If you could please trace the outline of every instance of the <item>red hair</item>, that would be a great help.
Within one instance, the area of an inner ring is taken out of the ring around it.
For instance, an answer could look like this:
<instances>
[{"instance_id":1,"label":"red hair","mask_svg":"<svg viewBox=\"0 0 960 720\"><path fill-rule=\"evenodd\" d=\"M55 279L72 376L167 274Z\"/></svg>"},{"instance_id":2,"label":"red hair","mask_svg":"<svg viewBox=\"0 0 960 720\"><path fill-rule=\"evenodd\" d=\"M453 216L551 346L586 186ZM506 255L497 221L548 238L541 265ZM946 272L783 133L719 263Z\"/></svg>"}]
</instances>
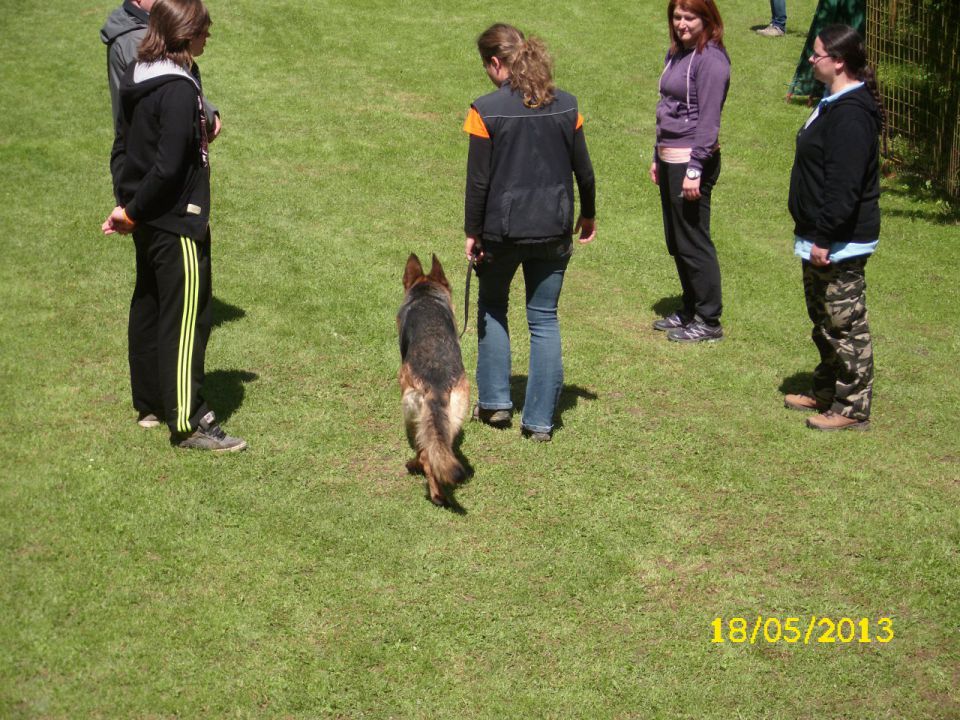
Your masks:
<instances>
[{"instance_id":1,"label":"red hair","mask_svg":"<svg viewBox=\"0 0 960 720\"><path fill-rule=\"evenodd\" d=\"M684 48L674 29L673 22L673 14L677 8L697 15L703 23L703 31L698 39L697 50L702 51L708 42L712 42L718 47L723 49L723 22L718 9L714 0L669 0L667 11L668 27L671 40L670 54L675 54Z\"/></svg>"}]
</instances>

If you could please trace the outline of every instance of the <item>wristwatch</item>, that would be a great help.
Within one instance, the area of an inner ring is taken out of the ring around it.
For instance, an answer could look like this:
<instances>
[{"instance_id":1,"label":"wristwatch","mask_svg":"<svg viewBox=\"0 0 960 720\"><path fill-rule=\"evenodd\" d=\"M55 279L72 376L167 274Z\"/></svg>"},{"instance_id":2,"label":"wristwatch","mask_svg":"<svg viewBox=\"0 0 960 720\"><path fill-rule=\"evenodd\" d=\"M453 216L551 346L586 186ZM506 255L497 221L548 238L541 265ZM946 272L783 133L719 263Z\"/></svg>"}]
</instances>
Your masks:
<instances>
[{"instance_id":1,"label":"wristwatch","mask_svg":"<svg viewBox=\"0 0 960 720\"><path fill-rule=\"evenodd\" d=\"M700 178L702 174L700 170L693 169L689 167L686 171L686 177L692 180L695 180Z\"/></svg>"}]
</instances>

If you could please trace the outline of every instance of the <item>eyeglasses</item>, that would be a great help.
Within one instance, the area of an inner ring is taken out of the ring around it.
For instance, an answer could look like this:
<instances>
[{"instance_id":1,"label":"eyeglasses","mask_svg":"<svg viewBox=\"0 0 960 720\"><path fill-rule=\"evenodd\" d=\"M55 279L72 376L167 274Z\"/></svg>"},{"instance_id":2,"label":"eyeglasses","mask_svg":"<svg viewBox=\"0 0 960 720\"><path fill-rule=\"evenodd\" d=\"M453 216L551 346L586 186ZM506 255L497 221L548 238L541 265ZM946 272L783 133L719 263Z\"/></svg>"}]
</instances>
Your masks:
<instances>
[{"instance_id":1,"label":"eyeglasses","mask_svg":"<svg viewBox=\"0 0 960 720\"><path fill-rule=\"evenodd\" d=\"M814 52L810 56L816 59L813 61L813 65L814 64L818 63L821 59L832 57L828 54L819 54Z\"/></svg>"}]
</instances>

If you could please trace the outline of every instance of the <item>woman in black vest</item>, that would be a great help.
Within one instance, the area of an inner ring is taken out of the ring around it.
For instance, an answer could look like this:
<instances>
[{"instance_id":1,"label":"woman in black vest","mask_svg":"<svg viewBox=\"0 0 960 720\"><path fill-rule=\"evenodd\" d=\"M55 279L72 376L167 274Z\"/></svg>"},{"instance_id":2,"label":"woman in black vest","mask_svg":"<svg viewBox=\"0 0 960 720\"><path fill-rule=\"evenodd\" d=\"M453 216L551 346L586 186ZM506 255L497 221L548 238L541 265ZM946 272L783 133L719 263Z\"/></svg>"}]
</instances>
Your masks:
<instances>
[{"instance_id":1,"label":"woman in black vest","mask_svg":"<svg viewBox=\"0 0 960 720\"><path fill-rule=\"evenodd\" d=\"M487 29L476 41L486 74L499 89L474 101L463 129L470 135L465 202L465 252L476 264L479 281L477 386L479 398L473 417L496 427L509 427L513 405L510 393L511 358L507 314L510 285L517 268L522 266L526 293L526 309L530 338L530 364L521 424L521 434L540 442L551 440L555 411L563 380L563 372L557 306L565 271L572 253L572 233L580 232L579 243L590 243L595 237L595 189L593 173L575 97L556 88L552 80L552 62L542 43L509 25L497 24ZM579 217L574 216L573 175L577 181L581 207Z\"/></svg>"}]
</instances>

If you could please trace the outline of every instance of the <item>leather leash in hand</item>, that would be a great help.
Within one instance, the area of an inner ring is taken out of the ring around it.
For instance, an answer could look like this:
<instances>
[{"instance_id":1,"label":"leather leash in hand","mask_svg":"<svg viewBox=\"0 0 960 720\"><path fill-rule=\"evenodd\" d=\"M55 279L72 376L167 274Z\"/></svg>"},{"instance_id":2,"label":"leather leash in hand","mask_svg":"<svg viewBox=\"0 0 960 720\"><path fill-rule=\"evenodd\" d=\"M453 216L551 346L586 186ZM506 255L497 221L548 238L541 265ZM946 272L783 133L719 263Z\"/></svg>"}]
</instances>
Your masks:
<instances>
[{"instance_id":1,"label":"leather leash in hand","mask_svg":"<svg viewBox=\"0 0 960 720\"><path fill-rule=\"evenodd\" d=\"M474 271L475 259L471 258L468 264L465 286L465 304L463 328L458 339L461 339L466 331L469 317L469 299L471 275Z\"/></svg>"}]
</instances>

